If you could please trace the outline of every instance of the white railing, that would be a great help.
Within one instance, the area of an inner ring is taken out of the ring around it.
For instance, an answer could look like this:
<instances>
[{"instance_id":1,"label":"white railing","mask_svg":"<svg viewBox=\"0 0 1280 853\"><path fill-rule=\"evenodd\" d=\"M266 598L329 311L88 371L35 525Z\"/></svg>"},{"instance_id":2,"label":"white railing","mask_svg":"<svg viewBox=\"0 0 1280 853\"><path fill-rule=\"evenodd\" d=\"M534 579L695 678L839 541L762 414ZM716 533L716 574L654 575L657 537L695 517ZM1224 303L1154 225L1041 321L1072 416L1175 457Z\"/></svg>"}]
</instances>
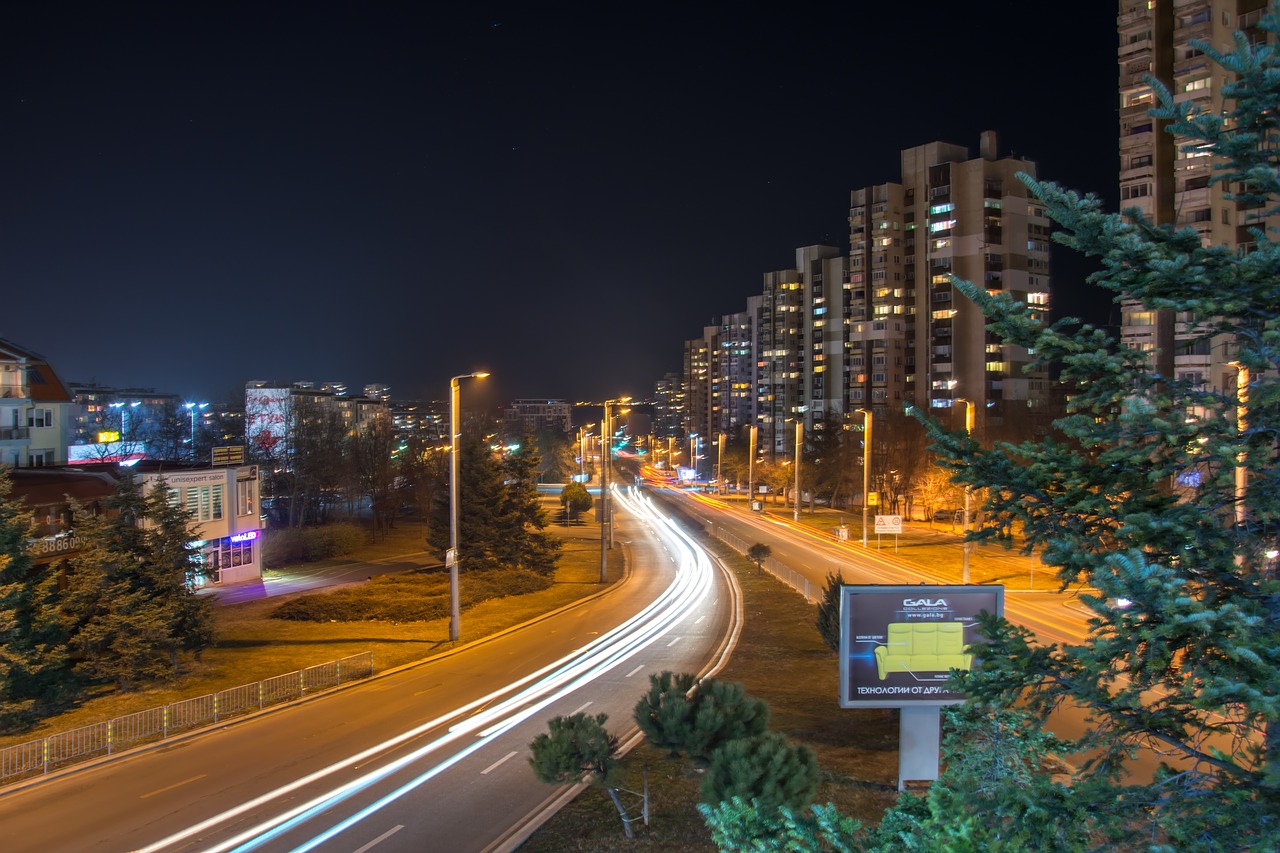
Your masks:
<instances>
[{"instance_id":1,"label":"white railing","mask_svg":"<svg viewBox=\"0 0 1280 853\"><path fill-rule=\"evenodd\" d=\"M123 716L9 747L0 749L0 784L34 775L47 774L52 769L154 740L162 740L182 731L219 723L232 717L256 711L349 681L369 677L373 671L371 651L322 664L291 673Z\"/></svg>"},{"instance_id":2,"label":"white railing","mask_svg":"<svg viewBox=\"0 0 1280 853\"><path fill-rule=\"evenodd\" d=\"M818 599L809 580L772 557L766 557L762 564L762 568L804 596L809 603L816 603ZM740 537L717 525L709 525L708 532L722 542L745 556L750 546Z\"/></svg>"}]
</instances>

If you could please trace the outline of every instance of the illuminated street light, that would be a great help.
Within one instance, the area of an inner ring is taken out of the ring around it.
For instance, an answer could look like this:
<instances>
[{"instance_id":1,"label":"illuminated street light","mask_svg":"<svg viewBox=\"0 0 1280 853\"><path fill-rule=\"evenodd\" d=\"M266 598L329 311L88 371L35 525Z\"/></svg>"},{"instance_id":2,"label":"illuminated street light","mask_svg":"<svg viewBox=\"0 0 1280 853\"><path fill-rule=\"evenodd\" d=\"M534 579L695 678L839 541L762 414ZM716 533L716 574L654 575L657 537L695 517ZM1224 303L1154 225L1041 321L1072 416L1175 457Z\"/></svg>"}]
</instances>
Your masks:
<instances>
[{"instance_id":1,"label":"illuminated street light","mask_svg":"<svg viewBox=\"0 0 1280 853\"><path fill-rule=\"evenodd\" d=\"M459 445L460 427L459 418L460 380L468 378L482 379L489 376L489 372L475 372L451 377L450 385L450 547L446 555L446 563L450 576L450 615L449 634L451 642L456 642L460 635L458 532Z\"/></svg>"},{"instance_id":2,"label":"illuminated street light","mask_svg":"<svg viewBox=\"0 0 1280 853\"><path fill-rule=\"evenodd\" d=\"M725 440L726 438L725 433L721 432L717 434L717 446L718 450L716 470L717 494L724 494L723 481L723 456Z\"/></svg>"},{"instance_id":3,"label":"illuminated street light","mask_svg":"<svg viewBox=\"0 0 1280 853\"><path fill-rule=\"evenodd\" d=\"M749 468L748 481L748 510L753 509L754 503L755 488L754 479L754 461L757 450L757 426L753 423L749 428L750 437L748 451Z\"/></svg>"},{"instance_id":4,"label":"illuminated street light","mask_svg":"<svg viewBox=\"0 0 1280 853\"><path fill-rule=\"evenodd\" d=\"M968 539L971 518L970 511L971 489L967 483L964 490L963 531L964 538L962 548L962 582L966 584L970 583L970 557L971 543ZM953 401L966 405L965 424L966 434L971 438L974 427L974 402L965 399L957 398Z\"/></svg>"},{"instance_id":5,"label":"illuminated street light","mask_svg":"<svg viewBox=\"0 0 1280 853\"><path fill-rule=\"evenodd\" d=\"M873 421L873 414L871 410L859 408L855 411L864 414L864 440L863 473L862 542L864 548L868 547L868 515L869 493L869 473L871 458L871 448Z\"/></svg>"},{"instance_id":6,"label":"illuminated street light","mask_svg":"<svg viewBox=\"0 0 1280 853\"><path fill-rule=\"evenodd\" d=\"M802 454L803 420L798 416L795 420L795 450L794 454L795 470L795 482L794 489L795 493L793 519L797 524L800 520L800 506L801 502L800 481Z\"/></svg>"},{"instance_id":7,"label":"illuminated street light","mask_svg":"<svg viewBox=\"0 0 1280 853\"><path fill-rule=\"evenodd\" d=\"M610 425L613 405L629 403L632 396L626 396L605 401L602 423L601 446L601 490L600 519L601 527L600 568L599 583L607 583L607 550L612 548L613 543L611 509L608 492L608 473L612 456L612 429Z\"/></svg>"},{"instance_id":8,"label":"illuminated street light","mask_svg":"<svg viewBox=\"0 0 1280 853\"><path fill-rule=\"evenodd\" d=\"M195 442L194 438L196 418L196 413L208 407L210 403L197 403L188 402L183 405L189 411L191 424L190 439L191 451L194 459L195 449Z\"/></svg>"}]
</instances>

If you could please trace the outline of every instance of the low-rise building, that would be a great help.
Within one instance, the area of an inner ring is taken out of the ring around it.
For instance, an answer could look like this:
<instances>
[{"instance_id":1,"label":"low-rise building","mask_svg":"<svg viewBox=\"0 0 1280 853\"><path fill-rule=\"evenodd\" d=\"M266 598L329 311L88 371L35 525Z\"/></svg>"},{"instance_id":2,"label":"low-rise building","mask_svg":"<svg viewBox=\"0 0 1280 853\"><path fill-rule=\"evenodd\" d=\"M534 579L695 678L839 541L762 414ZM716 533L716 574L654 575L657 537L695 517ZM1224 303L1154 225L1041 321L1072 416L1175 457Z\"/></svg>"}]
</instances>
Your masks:
<instances>
[{"instance_id":1,"label":"low-rise building","mask_svg":"<svg viewBox=\"0 0 1280 853\"><path fill-rule=\"evenodd\" d=\"M59 466L67 463L67 449L71 418L72 400L67 388L44 357L9 340L0 337L0 464L14 468Z\"/></svg>"},{"instance_id":2,"label":"low-rise building","mask_svg":"<svg viewBox=\"0 0 1280 853\"><path fill-rule=\"evenodd\" d=\"M262 568L258 465L245 465L232 467L176 469L135 472L148 492L162 481L171 491L173 500L188 510L197 534L196 546L200 549L205 584L229 584L255 580L261 577Z\"/></svg>"}]
</instances>

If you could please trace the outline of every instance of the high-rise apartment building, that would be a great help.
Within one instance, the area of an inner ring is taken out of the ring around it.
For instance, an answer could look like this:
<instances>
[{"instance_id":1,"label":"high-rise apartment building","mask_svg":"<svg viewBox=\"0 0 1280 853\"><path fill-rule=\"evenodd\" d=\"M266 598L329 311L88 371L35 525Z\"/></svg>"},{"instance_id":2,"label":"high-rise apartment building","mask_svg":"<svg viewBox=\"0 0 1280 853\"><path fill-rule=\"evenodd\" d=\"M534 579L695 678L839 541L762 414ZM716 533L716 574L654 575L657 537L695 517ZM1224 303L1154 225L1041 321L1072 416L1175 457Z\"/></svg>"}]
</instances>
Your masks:
<instances>
[{"instance_id":1,"label":"high-rise apartment building","mask_svg":"<svg viewBox=\"0 0 1280 853\"><path fill-rule=\"evenodd\" d=\"M998 156L996 134L983 133L977 158L964 146L935 142L901 151L901 180L851 191L849 252L817 244L795 250L795 267L764 273L761 294L749 299L746 311L725 316L684 347L685 432L708 436L715 433L738 434L743 426L758 425L758 450L773 456L791 456L797 419L809 430L867 407L878 415L909 404L942 417L960 399L973 404L979 430L1027 425L1049 398L1049 377L1028 371L1029 353L986 332L987 317L952 285L952 275L1021 301L1032 315L1049 318L1049 223L1045 211L1016 176L1021 172L1035 177L1035 164L1023 158Z\"/></svg>"},{"instance_id":2,"label":"high-rise apartment building","mask_svg":"<svg viewBox=\"0 0 1280 853\"><path fill-rule=\"evenodd\" d=\"M995 132L984 132L976 159L965 147L936 141L901 152L901 181L851 191L846 326L849 357L848 408L870 407L877 412L910 404L939 414L960 399L974 404L982 428L1025 417L1046 400L1048 376L1026 372L1028 352L988 334L984 314L952 285L952 275L984 287L988 292L1005 292L1047 319L1049 307L1049 223L1044 210L1016 176L1020 172L1035 176L1035 163L1022 158L998 156Z\"/></svg>"},{"instance_id":3,"label":"high-rise apartment building","mask_svg":"<svg viewBox=\"0 0 1280 853\"><path fill-rule=\"evenodd\" d=\"M1225 183L1211 183L1215 161L1203 147L1185 145L1165 131L1167 123L1148 114L1155 101L1147 74L1161 81L1179 102L1193 102L1198 109L1219 113L1224 109L1223 90L1231 77L1190 43L1197 39L1228 50L1236 30L1256 41L1267 35L1256 27L1267 4L1263 0L1122 0L1118 5L1119 123L1119 181L1121 209L1138 208L1152 222L1196 229L1205 245L1231 246L1247 253L1253 241L1248 229L1258 226L1237 203L1225 197L1231 188ZM1235 386L1231 341L1225 337L1199 341L1176 314L1128 302L1123 305L1122 340L1129 345L1148 352L1153 368L1161 374L1200 382L1219 389Z\"/></svg>"}]
</instances>

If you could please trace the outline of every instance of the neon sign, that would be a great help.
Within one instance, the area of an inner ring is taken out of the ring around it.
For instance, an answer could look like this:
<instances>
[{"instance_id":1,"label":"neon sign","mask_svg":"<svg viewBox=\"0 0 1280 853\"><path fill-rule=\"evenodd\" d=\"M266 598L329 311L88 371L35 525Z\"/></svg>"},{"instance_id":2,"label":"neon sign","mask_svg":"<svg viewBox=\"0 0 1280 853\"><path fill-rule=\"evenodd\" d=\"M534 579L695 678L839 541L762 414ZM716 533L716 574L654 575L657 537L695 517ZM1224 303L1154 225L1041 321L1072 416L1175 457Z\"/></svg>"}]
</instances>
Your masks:
<instances>
[{"instance_id":1,"label":"neon sign","mask_svg":"<svg viewBox=\"0 0 1280 853\"><path fill-rule=\"evenodd\" d=\"M231 542L234 543L252 541L258 537L259 531L255 530L237 534L234 534L229 537Z\"/></svg>"}]
</instances>

